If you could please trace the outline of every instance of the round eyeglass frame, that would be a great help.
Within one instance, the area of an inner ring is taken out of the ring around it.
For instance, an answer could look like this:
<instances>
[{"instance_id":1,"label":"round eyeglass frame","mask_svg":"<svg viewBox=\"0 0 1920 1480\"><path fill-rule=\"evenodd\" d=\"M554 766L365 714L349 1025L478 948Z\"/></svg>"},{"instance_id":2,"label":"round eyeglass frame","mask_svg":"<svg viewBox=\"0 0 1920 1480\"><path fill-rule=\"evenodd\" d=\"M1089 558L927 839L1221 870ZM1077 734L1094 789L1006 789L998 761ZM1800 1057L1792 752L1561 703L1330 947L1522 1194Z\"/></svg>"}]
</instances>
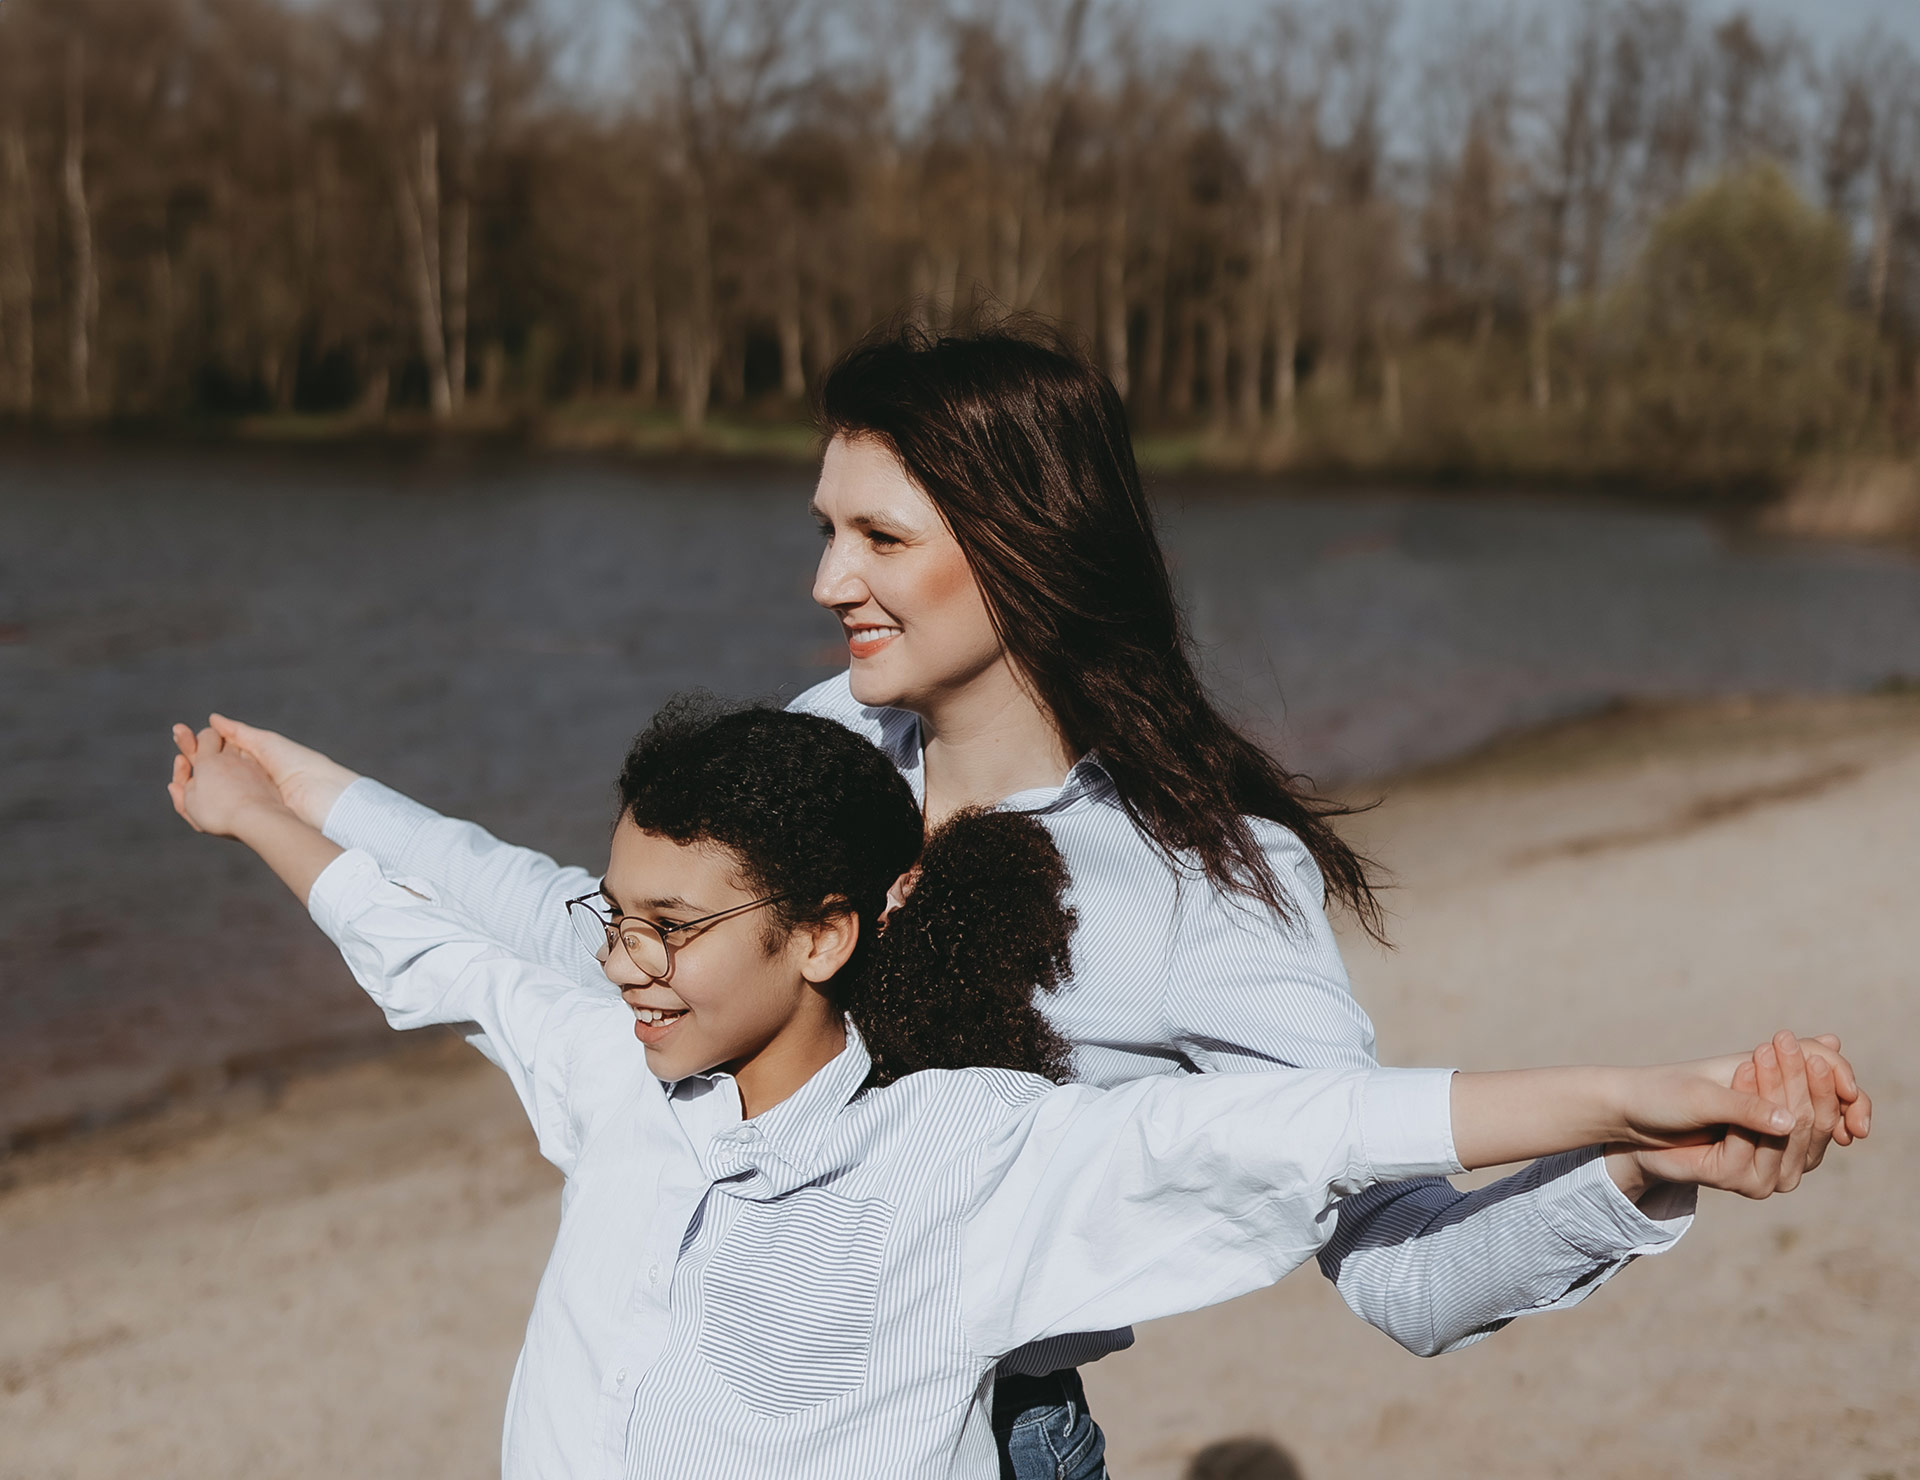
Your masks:
<instances>
[{"instance_id":1,"label":"round eyeglass frame","mask_svg":"<svg viewBox=\"0 0 1920 1480\"><path fill-rule=\"evenodd\" d=\"M654 985L665 985L671 978L679 951L696 936L675 942L671 937L692 930L703 931L728 919L790 898L789 893L779 893L665 928L640 916L604 914L606 899L599 890L565 902L569 920L582 943L604 966L618 940L637 970ZM656 972L641 955L656 953L664 960L664 967Z\"/></svg>"}]
</instances>

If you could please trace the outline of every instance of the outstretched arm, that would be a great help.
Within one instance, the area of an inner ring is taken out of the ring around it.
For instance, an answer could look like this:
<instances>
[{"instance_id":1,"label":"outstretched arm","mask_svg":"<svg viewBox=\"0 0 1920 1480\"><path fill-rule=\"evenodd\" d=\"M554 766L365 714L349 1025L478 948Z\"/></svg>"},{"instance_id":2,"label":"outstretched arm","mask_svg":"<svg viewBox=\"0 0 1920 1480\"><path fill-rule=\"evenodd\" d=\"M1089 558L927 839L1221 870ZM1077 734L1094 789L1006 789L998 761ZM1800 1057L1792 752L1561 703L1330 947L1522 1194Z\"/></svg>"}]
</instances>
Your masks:
<instances>
[{"instance_id":1,"label":"outstretched arm","mask_svg":"<svg viewBox=\"0 0 1920 1480\"><path fill-rule=\"evenodd\" d=\"M1337 1229L1318 1259L1353 1311L1414 1353L1433 1356L1472 1344L1516 1318L1579 1304L1638 1257L1671 1249L1692 1220L1694 1187L1731 1170L1725 1159L1740 1137L1723 1145L1668 1148L1598 1144L1536 1162L1497 1182L1466 1192L1434 1177L1384 1183L1337 1205ZM1293 835L1269 823L1256 826L1298 909L1293 923L1203 889L1187 892L1164 987L1168 1037L1203 1071L1239 1074L1284 1067L1365 1068L1374 1064L1372 1027L1351 994L1310 860ZM1804 1167L1816 1165L1827 1135L1843 1144L1866 1129L1871 1107L1838 1052L1838 1040L1820 1039L1848 1102L1809 1100ZM1778 1160L1781 1191L1798 1179L1793 1152Z\"/></svg>"},{"instance_id":2,"label":"outstretched arm","mask_svg":"<svg viewBox=\"0 0 1920 1480\"><path fill-rule=\"evenodd\" d=\"M304 904L321 872L344 851L288 806L266 773L245 755L227 746L220 734L211 727L196 734L187 725L175 724L172 733L177 748L168 792L177 813L197 831L238 840L256 852Z\"/></svg>"},{"instance_id":3,"label":"outstretched arm","mask_svg":"<svg viewBox=\"0 0 1920 1480\"><path fill-rule=\"evenodd\" d=\"M356 978L396 1029L472 1021L480 1023L526 1109L546 1157L569 1172L590 1120L632 1092L630 1014L604 980L596 992L515 956L467 917L437 905L423 879L418 888L387 879L370 854L342 849L287 806L262 769L211 729L198 733L175 726L176 755L169 792L178 813L198 831L235 839L252 848L308 907L317 924L335 941Z\"/></svg>"},{"instance_id":4,"label":"outstretched arm","mask_svg":"<svg viewBox=\"0 0 1920 1480\"><path fill-rule=\"evenodd\" d=\"M387 872L430 879L442 904L470 915L517 955L567 974L584 985L597 988L601 976L596 962L579 944L565 918L564 901L595 890L598 878L586 870L561 866L544 853L503 842L478 825L441 815L282 735L215 714L209 722L227 744L255 760L276 785L288 807L340 845L369 852Z\"/></svg>"},{"instance_id":5,"label":"outstretched arm","mask_svg":"<svg viewBox=\"0 0 1920 1480\"><path fill-rule=\"evenodd\" d=\"M985 1140L974 1169L979 1190L963 1232L963 1285L971 1338L984 1354L998 1356L1025 1343L1080 1330L1101 1330L1211 1304L1273 1282L1317 1251L1333 1230L1328 1208L1382 1179L1480 1168L1604 1141L1661 1147L1735 1125L1760 1136L1785 1136L1795 1118L1784 1102L1730 1084L1737 1058L1649 1068L1572 1068L1450 1075L1442 1071L1285 1071L1259 1075L1156 1078L1103 1093L1069 1085L1042 1095Z\"/></svg>"}]
</instances>

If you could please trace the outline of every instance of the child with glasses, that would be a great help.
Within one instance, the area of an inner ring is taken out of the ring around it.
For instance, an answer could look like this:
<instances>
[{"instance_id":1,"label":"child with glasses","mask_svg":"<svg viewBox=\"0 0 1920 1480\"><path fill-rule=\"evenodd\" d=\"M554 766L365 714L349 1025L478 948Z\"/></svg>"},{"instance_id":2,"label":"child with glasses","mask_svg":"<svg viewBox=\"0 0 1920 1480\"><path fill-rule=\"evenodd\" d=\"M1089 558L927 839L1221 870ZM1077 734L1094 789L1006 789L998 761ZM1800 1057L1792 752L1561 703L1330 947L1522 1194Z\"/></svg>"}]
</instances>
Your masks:
<instances>
[{"instance_id":1,"label":"child with glasses","mask_svg":"<svg viewBox=\"0 0 1920 1480\"><path fill-rule=\"evenodd\" d=\"M1750 1057L1652 1069L1294 1071L1149 1079L1109 1090L1066 1084L1069 1050L1033 1001L1069 979L1072 925L1065 868L1045 828L1017 812L962 813L927 840L909 788L879 749L830 720L778 710L719 712L682 702L664 711L629 753L601 889L567 905L604 970L606 991L518 958L415 879L387 879L367 853L342 850L288 810L263 772L209 731L177 730L173 802L193 827L246 842L295 890L395 1027L478 1021L566 1184L559 1235L538 1291L509 1400L502 1464L507 1476L995 1476L991 1407L996 1362L1027 1343L1189 1311L1270 1284L1320 1249L1336 1202L1384 1179L1456 1172L1603 1142L1664 1146L1719 1135L1709 1155L1734 1163L1781 1157L1775 1137L1793 1124L1780 1056L1797 1066L1802 1047L1786 1035ZM1816 1089L1832 1071L1815 1052L1804 1072ZM906 901L890 909L889 892L917 868Z\"/></svg>"}]
</instances>

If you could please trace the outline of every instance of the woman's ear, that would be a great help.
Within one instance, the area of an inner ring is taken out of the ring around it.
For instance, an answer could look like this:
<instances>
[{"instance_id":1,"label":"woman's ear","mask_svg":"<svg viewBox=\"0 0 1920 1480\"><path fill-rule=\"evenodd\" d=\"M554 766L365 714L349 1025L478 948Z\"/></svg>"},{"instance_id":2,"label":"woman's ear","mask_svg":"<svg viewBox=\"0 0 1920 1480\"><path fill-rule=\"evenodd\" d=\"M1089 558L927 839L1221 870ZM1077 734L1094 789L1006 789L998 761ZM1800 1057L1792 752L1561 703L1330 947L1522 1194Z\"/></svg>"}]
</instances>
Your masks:
<instances>
[{"instance_id":1,"label":"woman's ear","mask_svg":"<svg viewBox=\"0 0 1920 1480\"><path fill-rule=\"evenodd\" d=\"M845 965L859 942L858 915L850 909L830 916L824 921L799 932L806 948L801 963L801 972L804 979L816 986L822 986L833 978Z\"/></svg>"}]
</instances>

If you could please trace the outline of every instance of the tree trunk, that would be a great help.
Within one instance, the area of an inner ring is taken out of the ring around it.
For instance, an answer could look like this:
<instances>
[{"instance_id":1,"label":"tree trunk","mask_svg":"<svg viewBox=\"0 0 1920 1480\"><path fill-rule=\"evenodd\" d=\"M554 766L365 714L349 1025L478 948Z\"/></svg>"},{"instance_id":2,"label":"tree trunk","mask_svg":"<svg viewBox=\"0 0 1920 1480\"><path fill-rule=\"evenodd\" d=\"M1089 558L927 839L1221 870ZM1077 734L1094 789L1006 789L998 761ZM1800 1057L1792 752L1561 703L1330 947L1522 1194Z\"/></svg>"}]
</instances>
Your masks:
<instances>
[{"instance_id":1,"label":"tree trunk","mask_svg":"<svg viewBox=\"0 0 1920 1480\"><path fill-rule=\"evenodd\" d=\"M442 314L437 129L432 123L421 126L413 165L403 155L394 162L396 208L408 258L409 274L421 350L427 366L432 413L439 420L451 416L453 405Z\"/></svg>"},{"instance_id":2,"label":"tree trunk","mask_svg":"<svg viewBox=\"0 0 1920 1480\"><path fill-rule=\"evenodd\" d=\"M1222 429L1227 423L1230 409L1228 380L1229 350L1228 316L1225 304L1217 299L1207 312L1205 319L1207 342L1207 401L1210 424Z\"/></svg>"},{"instance_id":3,"label":"tree trunk","mask_svg":"<svg viewBox=\"0 0 1920 1480\"><path fill-rule=\"evenodd\" d=\"M1300 300L1304 273L1306 219L1304 205L1297 202L1289 212L1275 217L1280 233L1276 283L1268 307L1272 320L1274 355L1271 398L1274 420L1283 439L1291 439L1296 429L1298 385L1296 367L1298 357L1301 310Z\"/></svg>"},{"instance_id":4,"label":"tree trunk","mask_svg":"<svg viewBox=\"0 0 1920 1480\"><path fill-rule=\"evenodd\" d=\"M712 245L708 222L704 183L696 180L688 193L684 217L687 233L689 288L686 301L677 320L675 336L675 380L682 430L693 435L702 428L711 398L715 351L712 298Z\"/></svg>"},{"instance_id":5,"label":"tree trunk","mask_svg":"<svg viewBox=\"0 0 1920 1480\"><path fill-rule=\"evenodd\" d=\"M1190 306L1183 299L1176 301L1169 311L1171 343L1169 347L1167 381L1163 393L1169 414L1176 418L1186 418L1191 414L1194 404L1194 383L1196 375L1196 327Z\"/></svg>"},{"instance_id":6,"label":"tree trunk","mask_svg":"<svg viewBox=\"0 0 1920 1480\"><path fill-rule=\"evenodd\" d=\"M444 294L447 347L447 374L450 406L456 412L463 406L467 376L469 323L470 223L470 203L463 192L456 198L449 213Z\"/></svg>"},{"instance_id":7,"label":"tree trunk","mask_svg":"<svg viewBox=\"0 0 1920 1480\"><path fill-rule=\"evenodd\" d=\"M806 392L801 304L801 287L798 257L797 229L790 219L784 223L781 238L779 292L777 322L781 369L781 393L790 403L804 400Z\"/></svg>"},{"instance_id":8,"label":"tree trunk","mask_svg":"<svg viewBox=\"0 0 1920 1480\"><path fill-rule=\"evenodd\" d=\"M1134 404L1138 415L1145 419L1163 416L1166 378L1167 328L1166 294L1163 270L1157 266L1148 274L1148 287L1143 297L1144 317L1139 376L1134 388Z\"/></svg>"},{"instance_id":9,"label":"tree trunk","mask_svg":"<svg viewBox=\"0 0 1920 1480\"><path fill-rule=\"evenodd\" d=\"M90 408L91 351L98 304L98 286L90 207L87 197L84 170L84 53L82 41L76 36L68 42L66 64L65 137L62 178L72 256L72 285L70 301L68 353L70 396L74 410L84 415Z\"/></svg>"},{"instance_id":10,"label":"tree trunk","mask_svg":"<svg viewBox=\"0 0 1920 1480\"><path fill-rule=\"evenodd\" d=\"M1128 335L1128 303L1126 295L1126 216L1124 210L1116 210L1109 222L1102 251L1099 304L1102 353L1106 371L1123 402L1128 398L1131 386L1129 370Z\"/></svg>"},{"instance_id":11,"label":"tree trunk","mask_svg":"<svg viewBox=\"0 0 1920 1480\"><path fill-rule=\"evenodd\" d=\"M643 277L636 290L635 312L636 378L634 390L636 401L643 407L651 407L657 399L659 388L660 341L658 303L654 282L650 272Z\"/></svg>"},{"instance_id":12,"label":"tree trunk","mask_svg":"<svg viewBox=\"0 0 1920 1480\"><path fill-rule=\"evenodd\" d=\"M1551 403L1551 375L1549 329L1549 314L1543 306L1535 305L1530 312L1528 326L1529 376L1529 393L1532 406L1538 412L1547 412Z\"/></svg>"},{"instance_id":13,"label":"tree trunk","mask_svg":"<svg viewBox=\"0 0 1920 1480\"><path fill-rule=\"evenodd\" d=\"M1869 323L1875 333L1879 331L1887 290L1891 256L1892 218L1886 202L1887 191L1883 187L1876 192L1868 264Z\"/></svg>"},{"instance_id":14,"label":"tree trunk","mask_svg":"<svg viewBox=\"0 0 1920 1480\"><path fill-rule=\"evenodd\" d=\"M33 206L24 135L16 124L0 142L0 169L7 205L4 237L0 239L0 326L4 324L11 406L24 415L32 410L34 387L34 341Z\"/></svg>"}]
</instances>

